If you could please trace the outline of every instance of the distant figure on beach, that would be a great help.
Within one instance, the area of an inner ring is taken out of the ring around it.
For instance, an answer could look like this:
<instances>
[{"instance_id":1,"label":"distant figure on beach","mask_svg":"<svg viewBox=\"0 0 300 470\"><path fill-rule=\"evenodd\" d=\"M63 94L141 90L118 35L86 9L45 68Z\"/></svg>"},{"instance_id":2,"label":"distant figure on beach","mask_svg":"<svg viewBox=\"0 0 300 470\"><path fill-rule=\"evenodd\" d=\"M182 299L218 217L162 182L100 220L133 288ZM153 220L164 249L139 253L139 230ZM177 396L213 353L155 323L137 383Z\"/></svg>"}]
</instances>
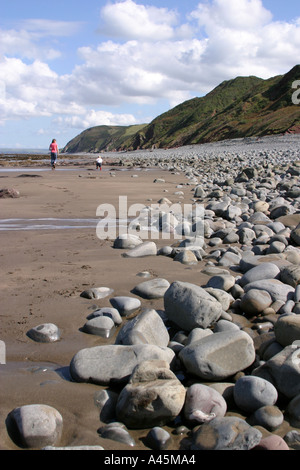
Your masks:
<instances>
[{"instance_id":1,"label":"distant figure on beach","mask_svg":"<svg viewBox=\"0 0 300 470\"><path fill-rule=\"evenodd\" d=\"M57 144L56 139L53 139L50 145L49 149L51 153L51 163L52 169L55 169L55 166L57 161L57 157L59 153L58 145Z\"/></svg>"},{"instance_id":2,"label":"distant figure on beach","mask_svg":"<svg viewBox=\"0 0 300 470\"><path fill-rule=\"evenodd\" d=\"M103 160L101 156L99 156L96 161L96 170L100 169L98 170L102 171L102 166Z\"/></svg>"}]
</instances>

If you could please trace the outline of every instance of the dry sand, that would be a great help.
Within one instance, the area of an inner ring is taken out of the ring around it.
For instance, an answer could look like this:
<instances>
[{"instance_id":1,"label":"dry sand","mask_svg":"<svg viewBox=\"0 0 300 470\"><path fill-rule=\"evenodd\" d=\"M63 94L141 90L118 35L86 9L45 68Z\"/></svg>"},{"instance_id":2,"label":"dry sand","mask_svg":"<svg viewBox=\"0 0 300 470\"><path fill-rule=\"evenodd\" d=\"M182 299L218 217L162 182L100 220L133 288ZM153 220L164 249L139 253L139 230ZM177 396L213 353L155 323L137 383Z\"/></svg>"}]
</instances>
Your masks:
<instances>
[{"instance_id":1,"label":"dry sand","mask_svg":"<svg viewBox=\"0 0 300 470\"><path fill-rule=\"evenodd\" d=\"M142 271L150 271L154 277L162 277L171 282L175 280L205 284L208 278L201 273L202 265L187 267L166 257L151 257L135 259L123 258L121 251L112 248L112 240L98 240L95 227L81 229L0 231L1 309L0 339L6 343L6 365L0 365L0 449L15 450L19 449L8 435L5 422L8 414L16 407L36 403L51 405L63 415L63 435L59 446L90 445L101 445L108 450L126 449L125 445L99 437L97 430L102 424L93 398L100 386L72 382L68 376L68 367L73 356L80 349L114 342L115 338L105 339L80 331L87 317L95 307L110 306L109 297L101 300L90 300L80 297L81 292L90 287L108 287L114 290L113 295L133 295L130 291L143 280L136 275ZM26 218L96 219L96 209L100 204L109 203L118 207L118 196L128 196L128 205L135 203L154 204L162 197L167 197L174 203L179 201L179 197L174 195L177 183L186 183L185 177L158 169L114 171L114 178L106 166L100 174L92 166L65 170L28 172L24 170L9 172L0 171L0 188L16 188L21 193L18 199L0 199L1 219ZM27 336L28 329L44 323L55 323L62 332L60 341L48 344L35 342ZM147 449L142 442L148 431L131 432L137 443L135 450ZM163 308L163 300L141 300L143 307ZM185 186L183 203L191 203L192 192L189 186ZM164 177L166 183L154 183L154 178ZM170 242L157 241L158 248Z\"/></svg>"}]
</instances>

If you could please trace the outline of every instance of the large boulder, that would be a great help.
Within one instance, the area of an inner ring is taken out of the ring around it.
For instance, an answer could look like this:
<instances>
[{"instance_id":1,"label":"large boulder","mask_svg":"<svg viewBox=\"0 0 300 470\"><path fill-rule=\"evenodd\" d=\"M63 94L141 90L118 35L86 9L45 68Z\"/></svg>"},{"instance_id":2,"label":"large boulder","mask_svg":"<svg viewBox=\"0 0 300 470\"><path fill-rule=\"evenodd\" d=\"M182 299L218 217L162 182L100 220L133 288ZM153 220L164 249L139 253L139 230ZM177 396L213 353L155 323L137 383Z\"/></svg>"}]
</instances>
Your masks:
<instances>
[{"instance_id":1,"label":"large boulder","mask_svg":"<svg viewBox=\"0 0 300 470\"><path fill-rule=\"evenodd\" d=\"M272 263L262 263L257 266L254 267L246 272L242 277L240 281L240 285L243 287L247 284L251 282L256 281L268 279L273 279L279 276L280 272L280 270L276 264Z\"/></svg>"},{"instance_id":2,"label":"large boulder","mask_svg":"<svg viewBox=\"0 0 300 470\"><path fill-rule=\"evenodd\" d=\"M184 415L186 420L191 423L200 424L208 422L217 417L224 417L227 410L227 405L225 400L221 394L216 390L203 384L196 383L187 388L186 398L184 408Z\"/></svg>"},{"instance_id":3,"label":"large boulder","mask_svg":"<svg viewBox=\"0 0 300 470\"><path fill-rule=\"evenodd\" d=\"M252 375L263 378L271 382L280 393L289 399L293 398L300 393L300 362L299 358L300 348L296 345L286 346L286 347L276 355L272 357L252 372Z\"/></svg>"},{"instance_id":4,"label":"large boulder","mask_svg":"<svg viewBox=\"0 0 300 470\"><path fill-rule=\"evenodd\" d=\"M163 298L166 291L169 288L170 284L166 279L159 278L155 278L144 282L136 286L132 291L132 293L146 299L154 299Z\"/></svg>"},{"instance_id":5,"label":"large boulder","mask_svg":"<svg viewBox=\"0 0 300 470\"><path fill-rule=\"evenodd\" d=\"M116 338L115 344L131 345L136 344L153 344L162 347L167 347L170 339L168 331L159 315L155 310L151 309L149 310L145 310L140 314L125 324L121 329Z\"/></svg>"},{"instance_id":6,"label":"large boulder","mask_svg":"<svg viewBox=\"0 0 300 470\"><path fill-rule=\"evenodd\" d=\"M239 378L235 384L233 392L236 405L242 410L248 412L253 412L264 406L270 405L274 405L277 401L278 395L277 391L273 384L266 380L262 378L253 376L244 376Z\"/></svg>"},{"instance_id":7,"label":"large boulder","mask_svg":"<svg viewBox=\"0 0 300 470\"><path fill-rule=\"evenodd\" d=\"M74 381L79 382L88 382L103 385L107 385L115 383L123 383L128 381L133 370L142 361L158 359L171 363L175 355L173 351L169 348L162 348L158 346L145 344L140 345L106 345L83 349L76 353L72 359L70 365L70 374Z\"/></svg>"},{"instance_id":8,"label":"large boulder","mask_svg":"<svg viewBox=\"0 0 300 470\"><path fill-rule=\"evenodd\" d=\"M19 198L20 196L20 195L19 191L14 188L3 188L5 189L0 189L0 198Z\"/></svg>"},{"instance_id":9,"label":"large boulder","mask_svg":"<svg viewBox=\"0 0 300 470\"><path fill-rule=\"evenodd\" d=\"M295 341L299 341L300 345L300 315L290 314L292 315L281 316L275 324L274 329L276 340L278 343L284 347L290 345L292 345Z\"/></svg>"},{"instance_id":10,"label":"large boulder","mask_svg":"<svg viewBox=\"0 0 300 470\"><path fill-rule=\"evenodd\" d=\"M202 288L196 285L184 282L176 281L171 284L171 285L164 295L164 304L165 312L170 321L186 331L190 331L195 328L200 327L205 329L217 321L220 317L223 311L222 306L216 299Z\"/></svg>"},{"instance_id":11,"label":"large boulder","mask_svg":"<svg viewBox=\"0 0 300 470\"><path fill-rule=\"evenodd\" d=\"M157 247L155 243L150 241L148 242L144 242L133 248L129 251L123 254L123 257L128 258L137 258L151 256L156 256L157 254Z\"/></svg>"},{"instance_id":12,"label":"large boulder","mask_svg":"<svg viewBox=\"0 0 300 470\"><path fill-rule=\"evenodd\" d=\"M240 330L237 331L229 330L207 336L183 348L179 353L179 357L187 370L194 375L205 380L219 381L229 377L240 371L245 369L252 365L255 359L255 351L253 341L248 334Z\"/></svg>"},{"instance_id":13,"label":"large boulder","mask_svg":"<svg viewBox=\"0 0 300 470\"><path fill-rule=\"evenodd\" d=\"M51 446L57 444L62 434L63 419L60 413L54 408L50 406L42 404L31 404L16 408L9 414L7 422L10 434L16 443L22 447L29 448L41 448L49 445Z\"/></svg>"},{"instance_id":14,"label":"large boulder","mask_svg":"<svg viewBox=\"0 0 300 470\"><path fill-rule=\"evenodd\" d=\"M300 266L298 265L289 265L291 266L286 266L282 268L280 275L280 278L282 282L296 288L297 285L300 284Z\"/></svg>"},{"instance_id":15,"label":"large boulder","mask_svg":"<svg viewBox=\"0 0 300 470\"><path fill-rule=\"evenodd\" d=\"M256 289L251 289L241 297L240 308L248 317L256 316L262 312L267 308L270 307L273 302L271 295L267 291Z\"/></svg>"},{"instance_id":16,"label":"large boulder","mask_svg":"<svg viewBox=\"0 0 300 470\"><path fill-rule=\"evenodd\" d=\"M244 289L246 293L251 289L258 289L263 290L268 292L272 298L273 302L279 300L285 303L289 300L293 300L295 290L292 286L285 284L279 280L275 279L267 279L263 280L255 281L246 284Z\"/></svg>"},{"instance_id":17,"label":"large boulder","mask_svg":"<svg viewBox=\"0 0 300 470\"><path fill-rule=\"evenodd\" d=\"M249 425L243 419L236 417L218 417L213 420L200 426L193 434L193 442L190 450L239 450L239 451L252 449L261 442L262 433L257 429Z\"/></svg>"},{"instance_id":18,"label":"large boulder","mask_svg":"<svg viewBox=\"0 0 300 470\"><path fill-rule=\"evenodd\" d=\"M128 384L124 387L119 396L116 409L117 418L128 427L134 429L140 429L164 425L178 416L184 405L186 392L185 388L169 368L168 364L164 361L146 361L137 366L133 372Z\"/></svg>"}]
</instances>

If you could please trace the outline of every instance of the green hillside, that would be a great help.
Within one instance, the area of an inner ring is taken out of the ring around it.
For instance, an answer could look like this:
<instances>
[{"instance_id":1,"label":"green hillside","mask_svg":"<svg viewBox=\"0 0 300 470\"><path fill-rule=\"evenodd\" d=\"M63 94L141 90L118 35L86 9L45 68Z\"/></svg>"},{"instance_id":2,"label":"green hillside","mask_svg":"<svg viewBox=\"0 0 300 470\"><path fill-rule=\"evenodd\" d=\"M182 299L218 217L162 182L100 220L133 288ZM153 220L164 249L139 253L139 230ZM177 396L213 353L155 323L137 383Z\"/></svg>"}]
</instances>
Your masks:
<instances>
[{"instance_id":1,"label":"green hillside","mask_svg":"<svg viewBox=\"0 0 300 470\"><path fill-rule=\"evenodd\" d=\"M94 153L106 150L107 151L112 151L121 148L126 140L130 139L130 142L135 134L142 130L145 125L134 125L132 126L97 126L84 131L69 142L62 151L66 153L87 153L89 152Z\"/></svg>"},{"instance_id":2,"label":"green hillside","mask_svg":"<svg viewBox=\"0 0 300 470\"><path fill-rule=\"evenodd\" d=\"M108 149L127 150L148 149L153 147L166 148L237 138L280 134L288 132L300 132L300 107L292 103L292 95L295 91L292 87L293 82L300 79L300 64L286 74L265 80L253 76L247 77L239 77L222 83L204 97L192 99L181 104L154 119L150 124L142 126L118 127L111 127L101 126L87 130L71 141L66 147L67 151L91 151Z\"/></svg>"}]
</instances>

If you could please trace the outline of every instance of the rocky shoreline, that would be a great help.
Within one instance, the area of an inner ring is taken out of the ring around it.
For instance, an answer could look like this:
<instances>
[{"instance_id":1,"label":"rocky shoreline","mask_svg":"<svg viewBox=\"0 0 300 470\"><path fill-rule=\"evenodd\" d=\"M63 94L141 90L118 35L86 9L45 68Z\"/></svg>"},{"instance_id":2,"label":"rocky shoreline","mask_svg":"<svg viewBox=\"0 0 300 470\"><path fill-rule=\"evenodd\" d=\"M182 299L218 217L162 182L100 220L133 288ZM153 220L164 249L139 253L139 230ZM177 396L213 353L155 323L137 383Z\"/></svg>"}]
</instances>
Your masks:
<instances>
[{"instance_id":1,"label":"rocky shoreline","mask_svg":"<svg viewBox=\"0 0 300 470\"><path fill-rule=\"evenodd\" d=\"M106 339L110 343L81 349L75 353L69 365L69 373L74 385L87 383L102 386L95 397L102 424L98 431L101 438L119 442L133 450L137 446L131 430L143 430L145 448L156 450L174 449L174 435L178 450L300 450L300 139L296 136L282 136L277 138L251 139L189 148L124 155L120 166L128 168L159 168L163 173L152 182L164 192L166 174L178 175L178 183L173 194L148 204L131 225L135 233L117 237L108 249L117 252L124 260L159 258L161 265L171 260L186 269L197 265L209 279L206 284L154 277L147 271L139 273L142 280L127 296L114 295L113 286L91 288L81 292L81 297L90 300L109 299L110 307L96 308L82 326L84 332ZM23 448L61 449L60 441L63 427L63 417L56 409L45 404L33 404L18 407L12 410L7 421L8 431L13 440ZM27 333L37 343L60 341L59 327L50 323L36 326ZM194 210L187 214L166 209L174 194L179 201L191 201ZM148 308L142 302L158 298L162 309ZM145 231L151 234L153 229L159 239L146 240L140 235ZM160 240L164 232L174 240ZM102 445L89 448L106 450Z\"/></svg>"}]
</instances>

